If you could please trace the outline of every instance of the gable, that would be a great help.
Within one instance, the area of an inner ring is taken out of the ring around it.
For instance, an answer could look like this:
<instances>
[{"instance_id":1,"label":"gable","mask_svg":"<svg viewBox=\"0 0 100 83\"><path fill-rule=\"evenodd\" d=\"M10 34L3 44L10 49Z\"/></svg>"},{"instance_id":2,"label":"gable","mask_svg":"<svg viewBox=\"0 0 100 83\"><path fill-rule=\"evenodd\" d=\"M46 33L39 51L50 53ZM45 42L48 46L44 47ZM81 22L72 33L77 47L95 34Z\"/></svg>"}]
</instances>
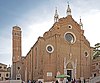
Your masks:
<instances>
[{"instance_id":1,"label":"gable","mask_svg":"<svg viewBox=\"0 0 100 83\"><path fill-rule=\"evenodd\" d=\"M70 33L75 34L79 39L81 35L81 34L83 31L82 29L81 31L80 25L71 17L73 16L68 16L64 18L60 18L58 22L54 23L54 25L48 30L50 31L45 32L43 36L45 38L49 38L56 34L58 34L62 36L63 38L65 34L67 32L72 32Z\"/></svg>"}]
</instances>

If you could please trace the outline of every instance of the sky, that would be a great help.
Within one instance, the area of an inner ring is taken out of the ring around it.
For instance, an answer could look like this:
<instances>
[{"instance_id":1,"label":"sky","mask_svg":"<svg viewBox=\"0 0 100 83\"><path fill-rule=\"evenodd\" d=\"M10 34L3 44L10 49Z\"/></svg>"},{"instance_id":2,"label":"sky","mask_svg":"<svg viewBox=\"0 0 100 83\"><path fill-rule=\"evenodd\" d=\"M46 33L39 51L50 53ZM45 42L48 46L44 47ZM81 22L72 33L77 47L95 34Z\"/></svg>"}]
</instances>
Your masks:
<instances>
[{"instance_id":1,"label":"sky","mask_svg":"<svg viewBox=\"0 0 100 83\"><path fill-rule=\"evenodd\" d=\"M80 17L81 17L83 25L84 34L86 38L90 43L91 46L93 47L96 43L100 43L100 37L99 39L100 33L100 0L0 0L0 45L0 63L3 63L8 65L10 64L11 66L12 62L12 27L17 25L18 26L21 28L22 32L22 55L24 56L28 53L30 49L34 44L37 40L39 36L43 36L43 34L51 28L54 23L54 19L55 9L57 6L59 17L60 18L68 16L66 15L67 5L68 5L67 2L69 2L72 13L72 16L77 23L79 23L79 21Z\"/></svg>"}]
</instances>

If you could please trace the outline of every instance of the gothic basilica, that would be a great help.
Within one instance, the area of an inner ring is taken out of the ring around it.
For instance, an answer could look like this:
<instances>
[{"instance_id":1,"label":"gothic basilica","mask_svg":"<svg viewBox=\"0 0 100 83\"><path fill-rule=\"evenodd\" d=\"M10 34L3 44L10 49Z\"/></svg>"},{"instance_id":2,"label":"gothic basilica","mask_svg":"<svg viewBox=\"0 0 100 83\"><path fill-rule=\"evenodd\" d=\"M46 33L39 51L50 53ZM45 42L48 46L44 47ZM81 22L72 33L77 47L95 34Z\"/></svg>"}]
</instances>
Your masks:
<instances>
[{"instance_id":1,"label":"gothic basilica","mask_svg":"<svg viewBox=\"0 0 100 83\"><path fill-rule=\"evenodd\" d=\"M81 78L86 79L91 77L91 57L93 52L93 48L91 47L89 42L84 35L83 25L80 18L80 23L78 23L74 20L72 15L70 6L68 5L66 13L67 13L66 17L60 18L59 17L57 10L55 11L54 20L55 21L53 25L48 31L43 34L43 37L39 37L35 44L31 47L30 51L28 52L26 56L22 56L22 46L21 42L22 36L21 32L22 32L20 27L16 26L13 27L12 34L12 74L12 79L17 79L17 80L21 79L25 81L30 80L34 80L43 79L46 83L46 81L50 81L55 80L55 76L59 75L57 74L62 74L69 75L68 79L70 82L72 78L78 79Z\"/></svg>"}]
</instances>

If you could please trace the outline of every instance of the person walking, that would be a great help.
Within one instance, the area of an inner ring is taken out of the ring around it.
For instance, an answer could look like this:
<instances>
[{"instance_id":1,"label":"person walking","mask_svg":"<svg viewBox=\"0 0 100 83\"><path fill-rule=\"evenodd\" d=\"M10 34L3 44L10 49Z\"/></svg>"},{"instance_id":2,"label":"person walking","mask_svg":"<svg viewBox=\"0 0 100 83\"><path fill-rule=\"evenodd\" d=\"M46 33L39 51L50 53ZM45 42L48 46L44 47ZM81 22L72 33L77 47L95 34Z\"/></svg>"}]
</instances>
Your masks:
<instances>
[{"instance_id":1,"label":"person walking","mask_svg":"<svg viewBox=\"0 0 100 83\"><path fill-rule=\"evenodd\" d=\"M79 77L79 83L81 83L81 79Z\"/></svg>"},{"instance_id":2,"label":"person walking","mask_svg":"<svg viewBox=\"0 0 100 83\"><path fill-rule=\"evenodd\" d=\"M59 83L57 79L55 83Z\"/></svg>"}]
</instances>

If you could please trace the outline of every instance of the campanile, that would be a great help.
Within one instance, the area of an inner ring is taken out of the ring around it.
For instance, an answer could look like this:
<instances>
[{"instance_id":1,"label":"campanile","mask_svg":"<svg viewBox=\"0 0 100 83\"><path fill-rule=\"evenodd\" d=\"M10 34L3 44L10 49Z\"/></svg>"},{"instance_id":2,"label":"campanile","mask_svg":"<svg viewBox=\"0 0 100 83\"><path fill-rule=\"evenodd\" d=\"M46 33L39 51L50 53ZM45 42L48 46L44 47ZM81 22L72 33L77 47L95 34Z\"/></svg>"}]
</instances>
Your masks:
<instances>
[{"instance_id":1,"label":"campanile","mask_svg":"<svg viewBox=\"0 0 100 83\"><path fill-rule=\"evenodd\" d=\"M20 72L21 68L21 64L20 64L22 52L21 41L21 28L17 26L14 26L12 32L12 79L15 79L13 80L18 79L16 80L21 79L21 75Z\"/></svg>"}]
</instances>

